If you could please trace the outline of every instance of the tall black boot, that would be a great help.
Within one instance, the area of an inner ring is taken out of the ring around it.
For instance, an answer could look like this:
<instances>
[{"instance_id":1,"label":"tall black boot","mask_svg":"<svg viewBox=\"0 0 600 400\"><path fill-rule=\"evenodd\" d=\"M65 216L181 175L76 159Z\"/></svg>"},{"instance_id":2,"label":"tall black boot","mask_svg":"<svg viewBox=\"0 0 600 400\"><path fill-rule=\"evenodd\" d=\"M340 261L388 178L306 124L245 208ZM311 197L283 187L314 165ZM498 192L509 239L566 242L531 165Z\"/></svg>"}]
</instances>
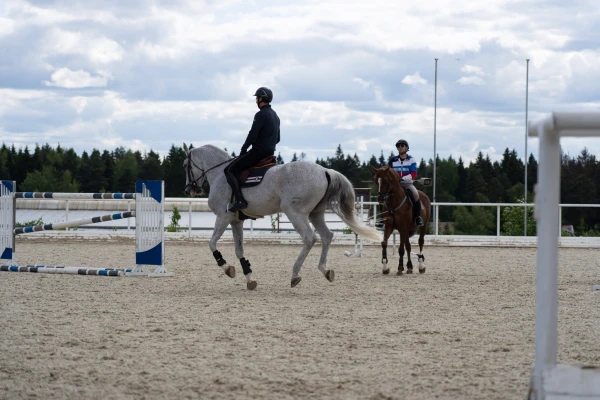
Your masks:
<instances>
[{"instance_id":1,"label":"tall black boot","mask_svg":"<svg viewBox=\"0 0 600 400\"><path fill-rule=\"evenodd\" d=\"M227 210L230 212L235 212L240 209L245 209L248 205L247 201L243 197L241 190L236 179L228 170L226 176L228 182L231 187L236 199L235 203Z\"/></svg>"},{"instance_id":2,"label":"tall black boot","mask_svg":"<svg viewBox=\"0 0 600 400\"><path fill-rule=\"evenodd\" d=\"M424 222L421 216L420 217L421 207L421 203L420 198L419 200L413 203L413 219L415 220L415 224L418 226L423 226Z\"/></svg>"},{"instance_id":3,"label":"tall black boot","mask_svg":"<svg viewBox=\"0 0 600 400\"><path fill-rule=\"evenodd\" d=\"M247 208L248 204L244 197L243 196L240 189L236 189L238 190L235 193L236 201L233 205L233 206L228 209L229 212L235 212L240 209L244 209Z\"/></svg>"}]
</instances>

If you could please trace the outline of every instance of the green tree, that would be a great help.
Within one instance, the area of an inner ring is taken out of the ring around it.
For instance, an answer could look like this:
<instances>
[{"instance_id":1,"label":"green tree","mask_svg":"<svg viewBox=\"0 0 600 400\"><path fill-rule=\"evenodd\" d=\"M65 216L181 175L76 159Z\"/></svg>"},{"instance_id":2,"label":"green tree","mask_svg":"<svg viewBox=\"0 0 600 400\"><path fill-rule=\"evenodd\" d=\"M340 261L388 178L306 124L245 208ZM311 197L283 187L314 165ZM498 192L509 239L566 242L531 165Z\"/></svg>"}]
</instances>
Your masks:
<instances>
[{"instance_id":1,"label":"green tree","mask_svg":"<svg viewBox=\"0 0 600 400\"><path fill-rule=\"evenodd\" d=\"M172 145L162 165L163 171L163 175L165 182L165 195L169 197L183 197L186 181L185 171L183 167L183 164L186 158L186 154L182 147L176 147Z\"/></svg>"},{"instance_id":2,"label":"green tree","mask_svg":"<svg viewBox=\"0 0 600 400\"><path fill-rule=\"evenodd\" d=\"M501 207L501 234L504 236L524 236L524 208L519 206L514 206L512 207ZM535 236L537 231L536 226L536 221L534 217L534 207L527 207L527 236ZM524 199L522 197L516 201L516 203L524 204Z\"/></svg>"},{"instance_id":3,"label":"green tree","mask_svg":"<svg viewBox=\"0 0 600 400\"><path fill-rule=\"evenodd\" d=\"M151 150L144 156L140 170L139 179L148 180L163 180L163 171L160 159L158 154Z\"/></svg>"},{"instance_id":4,"label":"green tree","mask_svg":"<svg viewBox=\"0 0 600 400\"><path fill-rule=\"evenodd\" d=\"M117 161L115 166L114 187L117 192L132 192L135 188L135 183L138 178L139 165L137 163L137 159L134 153L129 150L121 157Z\"/></svg>"}]
</instances>

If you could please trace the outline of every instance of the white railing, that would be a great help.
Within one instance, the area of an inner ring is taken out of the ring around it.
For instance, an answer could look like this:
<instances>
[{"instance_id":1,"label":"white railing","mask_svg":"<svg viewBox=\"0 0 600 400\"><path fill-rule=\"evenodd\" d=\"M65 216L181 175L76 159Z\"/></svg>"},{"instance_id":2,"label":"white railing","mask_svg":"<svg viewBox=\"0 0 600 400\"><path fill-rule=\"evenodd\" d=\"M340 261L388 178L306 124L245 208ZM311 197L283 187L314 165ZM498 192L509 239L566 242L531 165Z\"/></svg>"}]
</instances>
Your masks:
<instances>
[{"instance_id":1,"label":"white railing","mask_svg":"<svg viewBox=\"0 0 600 400\"><path fill-rule=\"evenodd\" d=\"M439 212L441 207L455 207L459 206L466 207L496 207L496 237L501 236L501 207L535 207L534 203L522 204L524 203L472 203L450 202L432 202L433 229L432 235L439 236ZM207 198L189 198L167 197L165 200L165 208L169 208L174 204L187 204L188 222L188 235L190 235L193 228L192 223L192 214L195 212L210 212ZM562 226L562 212L563 208L600 208L600 204L559 204L559 211L558 220L560 233ZM375 220L379 217L378 212L380 206L377 201L361 203L370 209L369 216L365 222L374 224ZM193 211L193 205L198 203L206 205L206 211ZM65 221L69 221L69 200L65 200ZM277 231L280 231L279 224L285 224L290 222L281 219L279 214L277 214ZM135 204L135 200L127 200L128 207L127 211L131 211L131 204ZM127 219L127 231L131 229L131 219ZM254 230L253 221L250 219L250 227L244 229ZM120 201L126 200L102 200L107 202ZM202 226L199 228L210 228L211 226ZM357 209L361 205L357 202ZM326 221L328 222L340 222L342 221Z\"/></svg>"}]
</instances>

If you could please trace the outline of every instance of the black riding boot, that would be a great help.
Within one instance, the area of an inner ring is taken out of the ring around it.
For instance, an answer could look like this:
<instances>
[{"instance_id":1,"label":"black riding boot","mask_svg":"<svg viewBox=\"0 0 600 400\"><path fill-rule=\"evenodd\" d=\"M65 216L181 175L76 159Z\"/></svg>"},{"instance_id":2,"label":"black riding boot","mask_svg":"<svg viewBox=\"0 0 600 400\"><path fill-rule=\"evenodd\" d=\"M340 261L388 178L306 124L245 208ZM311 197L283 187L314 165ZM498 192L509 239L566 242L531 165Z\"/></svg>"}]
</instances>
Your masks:
<instances>
[{"instance_id":1,"label":"black riding boot","mask_svg":"<svg viewBox=\"0 0 600 400\"><path fill-rule=\"evenodd\" d=\"M243 196L240 188L236 179L228 172L226 176L229 184L232 188L233 193L235 194L236 202L227 210L230 212L235 212L240 209L245 209L249 205Z\"/></svg>"},{"instance_id":2,"label":"black riding boot","mask_svg":"<svg viewBox=\"0 0 600 400\"><path fill-rule=\"evenodd\" d=\"M240 209L244 209L247 208L248 204L241 192L242 191L238 189L235 194L236 200L237 201L233 204L234 205L227 210L230 212L235 212Z\"/></svg>"},{"instance_id":3,"label":"black riding boot","mask_svg":"<svg viewBox=\"0 0 600 400\"><path fill-rule=\"evenodd\" d=\"M421 203L420 198L419 200L413 203L413 219L415 220L415 224L418 226L423 226L424 222L421 216L420 217L421 207Z\"/></svg>"}]
</instances>

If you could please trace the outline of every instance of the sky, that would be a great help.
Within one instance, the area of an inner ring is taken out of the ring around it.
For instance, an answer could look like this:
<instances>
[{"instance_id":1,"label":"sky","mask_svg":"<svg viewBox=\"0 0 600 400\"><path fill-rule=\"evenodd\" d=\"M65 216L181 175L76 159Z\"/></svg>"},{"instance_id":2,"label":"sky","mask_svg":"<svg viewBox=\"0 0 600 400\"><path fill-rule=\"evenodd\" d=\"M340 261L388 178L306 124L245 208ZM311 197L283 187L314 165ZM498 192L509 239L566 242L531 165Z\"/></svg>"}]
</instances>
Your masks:
<instances>
[{"instance_id":1,"label":"sky","mask_svg":"<svg viewBox=\"0 0 600 400\"><path fill-rule=\"evenodd\" d=\"M363 161L395 152L395 141L406 138L410 145L409 153L418 159L433 159L434 147L440 157L462 157L467 163L481 152L498 161L507 147L522 157L526 150L539 160L537 138L526 139L526 88L528 92L528 120L535 121L554 111L599 111L600 107L600 11L596 1L521 0L433 0L411 1L307 0L303 1L201 0L137 1L117 0L1 0L0 5L0 142L20 148L47 145L86 151L123 148L145 152L152 150L164 157L172 146L212 144L239 153L258 109L253 94L259 86L268 86L275 93L272 106L281 119L281 140L276 149L286 162L303 152L309 161L333 156L339 144L345 154L355 154ZM600 138L562 138L562 150L575 158L585 146L592 154L600 155Z\"/></svg>"}]
</instances>

